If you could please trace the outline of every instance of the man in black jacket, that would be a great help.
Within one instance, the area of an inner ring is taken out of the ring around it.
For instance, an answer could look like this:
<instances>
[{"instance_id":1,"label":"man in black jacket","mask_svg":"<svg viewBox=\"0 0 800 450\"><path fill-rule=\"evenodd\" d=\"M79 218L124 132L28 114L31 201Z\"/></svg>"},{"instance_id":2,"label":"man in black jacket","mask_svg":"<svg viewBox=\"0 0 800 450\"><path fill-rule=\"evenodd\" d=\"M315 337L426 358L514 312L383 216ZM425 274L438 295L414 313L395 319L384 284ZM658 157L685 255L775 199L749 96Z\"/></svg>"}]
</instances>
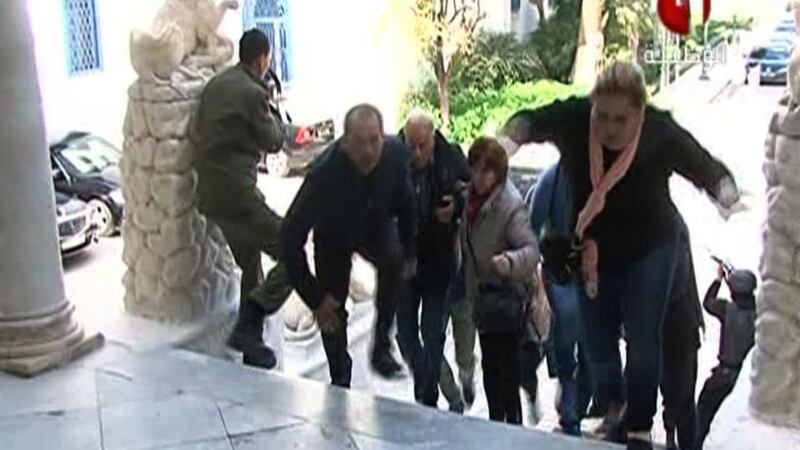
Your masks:
<instances>
[{"instance_id":1,"label":"man in black jacket","mask_svg":"<svg viewBox=\"0 0 800 450\"><path fill-rule=\"evenodd\" d=\"M346 114L343 138L334 142L315 162L287 214L281 230L281 252L291 282L305 303L313 310L321 331L329 366L332 385L350 387L352 362L348 350L345 303L347 299L353 253L357 252L376 265L378 273L377 320L371 363L377 372L387 377L402 370L391 354L389 334L403 277L408 278L415 269L415 248L412 194L407 180L408 151L400 140L384 136L382 116L374 106L363 104L353 108ZM313 229L315 274L310 272L304 248L309 234Z\"/></svg>"},{"instance_id":2,"label":"man in black jacket","mask_svg":"<svg viewBox=\"0 0 800 450\"><path fill-rule=\"evenodd\" d=\"M438 402L439 384L444 347L447 312L446 297L448 288L456 273L457 266L456 253L458 222L464 207L464 198L459 189L469 183L469 168L464 154L457 145L451 145L441 133L436 130L432 118L423 114L414 114L408 120L398 137L405 141L411 152L409 180L414 192L416 225L417 229L418 267L417 275L410 280L399 303L397 312L398 340L401 352L411 368L413 374L415 398L418 402L435 408ZM423 311L420 320L420 303Z\"/></svg>"}]
</instances>

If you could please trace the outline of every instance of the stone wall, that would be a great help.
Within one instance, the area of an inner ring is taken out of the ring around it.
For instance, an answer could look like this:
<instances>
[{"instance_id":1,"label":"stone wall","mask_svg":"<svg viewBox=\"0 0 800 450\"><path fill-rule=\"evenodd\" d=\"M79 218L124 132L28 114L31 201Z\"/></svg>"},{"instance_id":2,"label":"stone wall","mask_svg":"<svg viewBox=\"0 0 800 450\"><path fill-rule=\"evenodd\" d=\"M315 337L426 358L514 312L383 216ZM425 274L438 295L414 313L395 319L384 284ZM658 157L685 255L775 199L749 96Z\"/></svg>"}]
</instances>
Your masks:
<instances>
[{"instance_id":1,"label":"stone wall","mask_svg":"<svg viewBox=\"0 0 800 450\"><path fill-rule=\"evenodd\" d=\"M800 175L800 94L797 84L799 53L795 50L790 77L790 93L782 101L772 119L766 145L766 159L764 170L767 181L768 216L763 235L764 249L760 266L762 285L758 297L758 318L756 326L756 345L753 356L752 387L750 405L755 416L769 423L779 425L800 426Z\"/></svg>"},{"instance_id":2,"label":"stone wall","mask_svg":"<svg viewBox=\"0 0 800 450\"><path fill-rule=\"evenodd\" d=\"M192 322L212 311L225 310L238 299L239 276L230 251L220 230L201 215L195 207L197 175L193 167L193 149L187 138L188 125L203 88L213 72L204 70L203 75L192 77L176 72L168 83L139 79L129 88L129 106L124 129L125 141L121 166L126 207L122 233L124 241L123 259L128 269L123 281L126 289L125 306L129 313L169 322Z\"/></svg>"}]
</instances>

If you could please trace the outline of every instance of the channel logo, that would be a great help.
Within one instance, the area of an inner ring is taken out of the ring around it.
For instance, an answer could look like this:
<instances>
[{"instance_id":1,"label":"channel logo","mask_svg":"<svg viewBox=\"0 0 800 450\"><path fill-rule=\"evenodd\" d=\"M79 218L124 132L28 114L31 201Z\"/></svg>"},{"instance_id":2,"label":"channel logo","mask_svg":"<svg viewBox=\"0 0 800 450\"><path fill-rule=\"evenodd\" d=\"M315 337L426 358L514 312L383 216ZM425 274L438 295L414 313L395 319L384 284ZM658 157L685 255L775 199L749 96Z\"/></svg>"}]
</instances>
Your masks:
<instances>
[{"instance_id":1,"label":"channel logo","mask_svg":"<svg viewBox=\"0 0 800 450\"><path fill-rule=\"evenodd\" d=\"M681 35L690 35L691 28L690 0L658 0L657 7L658 16L664 26L672 32ZM711 5L711 0L703 0L703 19L702 23L705 24L709 20Z\"/></svg>"}]
</instances>

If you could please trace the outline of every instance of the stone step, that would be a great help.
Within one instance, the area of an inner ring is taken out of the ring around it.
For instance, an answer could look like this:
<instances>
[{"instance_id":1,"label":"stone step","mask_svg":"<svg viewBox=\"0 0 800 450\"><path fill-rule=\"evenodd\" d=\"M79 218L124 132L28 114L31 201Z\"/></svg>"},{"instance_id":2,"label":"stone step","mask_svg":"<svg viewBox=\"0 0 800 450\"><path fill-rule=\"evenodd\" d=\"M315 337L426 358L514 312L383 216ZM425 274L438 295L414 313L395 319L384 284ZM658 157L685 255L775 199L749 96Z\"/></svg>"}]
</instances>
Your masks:
<instances>
[{"instance_id":1,"label":"stone step","mask_svg":"<svg viewBox=\"0 0 800 450\"><path fill-rule=\"evenodd\" d=\"M103 365L97 369L97 376L115 381L98 386L98 403L112 405L135 404L138 409L146 410L149 401L154 408L169 409L162 403L172 401L185 403L185 398L190 397L218 407L226 434L234 448L291 448L302 443L308 448L354 448L397 449L419 447L474 449L493 448L609 449L622 448L611 444L573 438L519 427L500 424L373 396L367 393L337 388L317 382L250 368L183 350L171 350L136 354ZM130 426L148 427L132 415ZM151 394L157 391L161 394L154 398Z\"/></svg>"}]
</instances>

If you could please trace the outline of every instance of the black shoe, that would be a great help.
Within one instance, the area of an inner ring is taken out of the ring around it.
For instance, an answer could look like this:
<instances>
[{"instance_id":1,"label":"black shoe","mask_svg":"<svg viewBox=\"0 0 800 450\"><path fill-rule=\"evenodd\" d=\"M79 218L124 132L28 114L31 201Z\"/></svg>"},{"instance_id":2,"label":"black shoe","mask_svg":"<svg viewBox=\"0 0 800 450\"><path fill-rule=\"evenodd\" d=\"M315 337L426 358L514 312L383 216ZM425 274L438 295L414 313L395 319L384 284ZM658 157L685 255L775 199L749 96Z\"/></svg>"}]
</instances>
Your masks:
<instances>
[{"instance_id":1,"label":"black shoe","mask_svg":"<svg viewBox=\"0 0 800 450\"><path fill-rule=\"evenodd\" d=\"M460 399L456 400L456 401L449 403L449 411L456 414L463 415L465 410L465 406L464 402Z\"/></svg>"},{"instance_id":2,"label":"black shoe","mask_svg":"<svg viewBox=\"0 0 800 450\"><path fill-rule=\"evenodd\" d=\"M238 318L234 328L227 341L229 347L243 354L243 363L247 365L267 369L274 369L278 363L273 351L263 343L263 323L266 313L257 303L246 299L240 305Z\"/></svg>"},{"instance_id":3,"label":"black shoe","mask_svg":"<svg viewBox=\"0 0 800 450\"><path fill-rule=\"evenodd\" d=\"M468 407L472 406L475 400L475 390L473 382L465 382L462 386L462 395L465 403Z\"/></svg>"},{"instance_id":4,"label":"black shoe","mask_svg":"<svg viewBox=\"0 0 800 450\"><path fill-rule=\"evenodd\" d=\"M402 373L402 367L392 354L388 348L384 350L378 350L374 351L371 360L372 368L382 377L386 379L398 378Z\"/></svg>"},{"instance_id":5,"label":"black shoe","mask_svg":"<svg viewBox=\"0 0 800 450\"><path fill-rule=\"evenodd\" d=\"M628 438L627 443L626 450L653 450L654 448L651 442L634 438Z\"/></svg>"},{"instance_id":6,"label":"black shoe","mask_svg":"<svg viewBox=\"0 0 800 450\"><path fill-rule=\"evenodd\" d=\"M676 441L676 432L674 428L669 428L671 429L666 430L666 442L665 444L666 450L678 450L679 448Z\"/></svg>"}]
</instances>

